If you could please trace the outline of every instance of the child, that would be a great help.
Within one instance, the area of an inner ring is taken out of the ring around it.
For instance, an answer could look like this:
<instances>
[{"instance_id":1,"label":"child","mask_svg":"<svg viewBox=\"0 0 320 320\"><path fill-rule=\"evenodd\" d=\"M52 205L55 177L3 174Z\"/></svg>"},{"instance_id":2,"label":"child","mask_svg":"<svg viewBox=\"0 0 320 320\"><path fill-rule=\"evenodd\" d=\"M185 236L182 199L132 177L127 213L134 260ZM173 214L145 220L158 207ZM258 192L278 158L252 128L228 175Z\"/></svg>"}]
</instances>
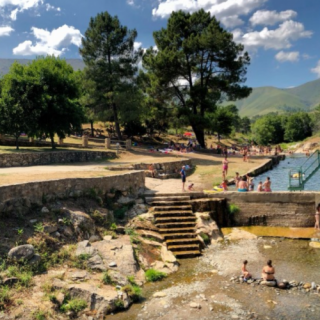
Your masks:
<instances>
[{"instance_id":1,"label":"child","mask_svg":"<svg viewBox=\"0 0 320 320\"><path fill-rule=\"evenodd\" d=\"M259 192L263 192L264 190L263 189L263 185L261 180L258 185L257 191Z\"/></svg>"},{"instance_id":2,"label":"child","mask_svg":"<svg viewBox=\"0 0 320 320\"><path fill-rule=\"evenodd\" d=\"M246 281L252 277L251 275L246 268L248 263L248 261L246 260L244 260L243 263L241 270L242 270L243 280Z\"/></svg>"},{"instance_id":3,"label":"child","mask_svg":"<svg viewBox=\"0 0 320 320\"><path fill-rule=\"evenodd\" d=\"M191 183L188 187L189 192L190 191L194 191L193 190L194 183Z\"/></svg>"},{"instance_id":4,"label":"child","mask_svg":"<svg viewBox=\"0 0 320 320\"><path fill-rule=\"evenodd\" d=\"M228 181L227 180L223 180L223 181L220 186L222 189L223 187L223 191L228 191L228 184L227 186Z\"/></svg>"}]
</instances>

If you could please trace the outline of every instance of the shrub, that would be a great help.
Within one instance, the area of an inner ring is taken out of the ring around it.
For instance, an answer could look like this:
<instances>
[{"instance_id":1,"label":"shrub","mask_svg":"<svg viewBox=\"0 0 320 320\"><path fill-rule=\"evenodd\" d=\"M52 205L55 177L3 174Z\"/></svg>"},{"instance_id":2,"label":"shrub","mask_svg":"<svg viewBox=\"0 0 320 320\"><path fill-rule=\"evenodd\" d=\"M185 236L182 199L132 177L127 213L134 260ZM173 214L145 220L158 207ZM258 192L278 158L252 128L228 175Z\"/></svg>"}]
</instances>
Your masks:
<instances>
[{"instance_id":1,"label":"shrub","mask_svg":"<svg viewBox=\"0 0 320 320\"><path fill-rule=\"evenodd\" d=\"M87 302L81 299L71 299L62 305L60 309L64 312L72 311L76 313L77 313L81 311L87 307Z\"/></svg>"},{"instance_id":2,"label":"shrub","mask_svg":"<svg viewBox=\"0 0 320 320\"><path fill-rule=\"evenodd\" d=\"M145 273L146 279L148 282L152 282L159 281L166 277L167 275L166 273L158 271L154 269L148 269Z\"/></svg>"},{"instance_id":3,"label":"shrub","mask_svg":"<svg viewBox=\"0 0 320 320\"><path fill-rule=\"evenodd\" d=\"M123 220L125 217L126 211L127 213L128 208L127 206L123 206L122 208L115 209L114 212L114 217L119 220Z\"/></svg>"},{"instance_id":4,"label":"shrub","mask_svg":"<svg viewBox=\"0 0 320 320\"><path fill-rule=\"evenodd\" d=\"M44 227L42 223L40 222L34 225L34 231L40 233L44 232Z\"/></svg>"},{"instance_id":5,"label":"shrub","mask_svg":"<svg viewBox=\"0 0 320 320\"><path fill-rule=\"evenodd\" d=\"M27 287L29 287L32 281L32 272L23 272L19 274L18 275L19 282L24 286Z\"/></svg>"},{"instance_id":6,"label":"shrub","mask_svg":"<svg viewBox=\"0 0 320 320\"><path fill-rule=\"evenodd\" d=\"M206 234L202 232L201 231L200 235L203 240L205 243L205 244L209 244L210 242L210 237Z\"/></svg>"},{"instance_id":7,"label":"shrub","mask_svg":"<svg viewBox=\"0 0 320 320\"><path fill-rule=\"evenodd\" d=\"M10 290L11 289L7 286L2 286L4 287L0 287L0 309L4 309L6 304L10 302L12 297Z\"/></svg>"},{"instance_id":8,"label":"shrub","mask_svg":"<svg viewBox=\"0 0 320 320\"><path fill-rule=\"evenodd\" d=\"M122 290L127 293L130 298L131 298L133 302L135 302L139 301L142 296L142 291L140 287L136 285L127 285L123 287Z\"/></svg>"},{"instance_id":9,"label":"shrub","mask_svg":"<svg viewBox=\"0 0 320 320\"><path fill-rule=\"evenodd\" d=\"M107 285L111 285L112 284L112 280L110 276L107 271L103 273L102 282Z\"/></svg>"},{"instance_id":10,"label":"shrub","mask_svg":"<svg viewBox=\"0 0 320 320\"><path fill-rule=\"evenodd\" d=\"M121 299L117 299L116 301L115 299L115 306L117 310L123 310L124 308L124 303Z\"/></svg>"},{"instance_id":11,"label":"shrub","mask_svg":"<svg viewBox=\"0 0 320 320\"><path fill-rule=\"evenodd\" d=\"M234 204L230 203L228 207L228 211L230 215L233 215L239 212L240 210L238 206Z\"/></svg>"},{"instance_id":12,"label":"shrub","mask_svg":"<svg viewBox=\"0 0 320 320\"><path fill-rule=\"evenodd\" d=\"M114 223L112 223L110 227L111 230L114 231L117 229L117 225Z\"/></svg>"},{"instance_id":13,"label":"shrub","mask_svg":"<svg viewBox=\"0 0 320 320\"><path fill-rule=\"evenodd\" d=\"M46 318L46 312L39 309L35 311L32 314L33 318L36 320L45 320Z\"/></svg>"}]
</instances>

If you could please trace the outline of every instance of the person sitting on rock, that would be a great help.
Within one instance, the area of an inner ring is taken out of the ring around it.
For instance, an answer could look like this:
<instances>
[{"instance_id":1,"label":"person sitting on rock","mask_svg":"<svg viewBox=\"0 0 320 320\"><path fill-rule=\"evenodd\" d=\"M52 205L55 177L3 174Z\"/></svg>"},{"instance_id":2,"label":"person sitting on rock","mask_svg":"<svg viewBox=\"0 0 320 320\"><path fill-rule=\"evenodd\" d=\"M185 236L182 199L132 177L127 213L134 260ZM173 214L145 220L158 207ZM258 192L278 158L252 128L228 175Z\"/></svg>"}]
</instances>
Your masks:
<instances>
[{"instance_id":1,"label":"person sitting on rock","mask_svg":"<svg viewBox=\"0 0 320 320\"><path fill-rule=\"evenodd\" d=\"M269 260L267 261L267 265L263 267L262 272L262 276L263 280L268 281L276 281L275 277L274 276L275 272L275 268L272 266L272 262L273 261Z\"/></svg>"},{"instance_id":2,"label":"person sitting on rock","mask_svg":"<svg viewBox=\"0 0 320 320\"><path fill-rule=\"evenodd\" d=\"M246 260L244 260L243 263L241 270L242 270L243 280L246 281L251 278L252 278L252 276L248 271L246 267L247 267L248 261Z\"/></svg>"}]
</instances>

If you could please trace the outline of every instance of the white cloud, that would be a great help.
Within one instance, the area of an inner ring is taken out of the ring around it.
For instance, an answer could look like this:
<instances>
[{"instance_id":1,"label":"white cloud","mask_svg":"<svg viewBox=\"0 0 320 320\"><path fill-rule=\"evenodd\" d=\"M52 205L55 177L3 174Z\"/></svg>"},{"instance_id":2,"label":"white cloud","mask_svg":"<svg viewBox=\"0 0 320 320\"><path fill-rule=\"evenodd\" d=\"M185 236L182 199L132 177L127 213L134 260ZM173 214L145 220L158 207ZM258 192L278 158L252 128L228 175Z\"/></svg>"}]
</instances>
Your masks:
<instances>
[{"instance_id":1,"label":"white cloud","mask_svg":"<svg viewBox=\"0 0 320 320\"><path fill-rule=\"evenodd\" d=\"M63 25L63 26L53 30L51 32L47 30L32 27L31 30L34 36L38 41L34 44L30 41L25 41L12 50L15 55L22 55L26 56L31 55L52 55L59 56L68 49L66 48L72 44L78 47L81 45L81 40L82 36L79 30L71 26Z\"/></svg>"},{"instance_id":2,"label":"white cloud","mask_svg":"<svg viewBox=\"0 0 320 320\"><path fill-rule=\"evenodd\" d=\"M47 3L45 6L46 7L46 11L56 11L60 12L61 10L61 8L59 7L55 7Z\"/></svg>"},{"instance_id":3,"label":"white cloud","mask_svg":"<svg viewBox=\"0 0 320 320\"><path fill-rule=\"evenodd\" d=\"M186 11L191 13L201 9L208 11L213 15L220 19L228 17L238 17L241 15L247 15L255 9L259 7L268 0L160 0L158 7L152 10L152 15L156 17L165 18L171 15L172 12L181 10Z\"/></svg>"},{"instance_id":4,"label":"white cloud","mask_svg":"<svg viewBox=\"0 0 320 320\"><path fill-rule=\"evenodd\" d=\"M235 14L234 16L222 17L220 21L226 26L226 27L231 28L244 24L244 21L237 16Z\"/></svg>"},{"instance_id":5,"label":"white cloud","mask_svg":"<svg viewBox=\"0 0 320 320\"><path fill-rule=\"evenodd\" d=\"M316 74L318 78L319 77L320 79L320 59L317 63L317 66L311 69L311 72Z\"/></svg>"},{"instance_id":6,"label":"white cloud","mask_svg":"<svg viewBox=\"0 0 320 320\"><path fill-rule=\"evenodd\" d=\"M0 8L5 8L10 7L8 8L14 7L14 8L10 13L10 17L13 21L17 19L17 14L29 9L34 8L36 8L44 3L44 0L0 0Z\"/></svg>"},{"instance_id":7,"label":"white cloud","mask_svg":"<svg viewBox=\"0 0 320 320\"><path fill-rule=\"evenodd\" d=\"M313 32L305 30L303 25L304 24L290 20L282 23L277 29L271 30L266 27L260 31L256 31L250 32L243 34L241 30L237 29L233 32L235 41L240 42L246 46L247 50L255 50L262 46L265 49L272 49L279 50L292 47L292 42L302 38L310 38Z\"/></svg>"},{"instance_id":8,"label":"white cloud","mask_svg":"<svg viewBox=\"0 0 320 320\"><path fill-rule=\"evenodd\" d=\"M279 51L275 56L276 59L281 62L295 62L299 61L300 53L296 51L289 52Z\"/></svg>"},{"instance_id":9,"label":"white cloud","mask_svg":"<svg viewBox=\"0 0 320 320\"><path fill-rule=\"evenodd\" d=\"M274 25L280 22L292 19L296 17L298 13L292 10L288 10L279 12L274 11L262 10L257 10L250 19L251 24L254 25Z\"/></svg>"},{"instance_id":10,"label":"white cloud","mask_svg":"<svg viewBox=\"0 0 320 320\"><path fill-rule=\"evenodd\" d=\"M127 3L132 6L136 5L135 4L134 0L127 0Z\"/></svg>"},{"instance_id":11,"label":"white cloud","mask_svg":"<svg viewBox=\"0 0 320 320\"><path fill-rule=\"evenodd\" d=\"M10 34L15 30L12 27L8 26L1 26L0 29L0 37L5 36L10 36Z\"/></svg>"},{"instance_id":12,"label":"white cloud","mask_svg":"<svg viewBox=\"0 0 320 320\"><path fill-rule=\"evenodd\" d=\"M134 42L134 49L135 51L141 48L142 46L142 42Z\"/></svg>"}]
</instances>

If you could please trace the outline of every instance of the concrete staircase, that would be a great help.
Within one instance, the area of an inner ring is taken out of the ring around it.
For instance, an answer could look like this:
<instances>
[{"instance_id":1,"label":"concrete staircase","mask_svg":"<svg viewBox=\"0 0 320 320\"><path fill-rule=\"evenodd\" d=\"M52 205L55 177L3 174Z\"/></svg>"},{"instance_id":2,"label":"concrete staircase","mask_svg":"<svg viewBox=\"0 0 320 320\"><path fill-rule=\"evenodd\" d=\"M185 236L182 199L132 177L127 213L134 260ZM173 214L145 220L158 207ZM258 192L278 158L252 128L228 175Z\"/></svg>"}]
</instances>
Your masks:
<instances>
[{"instance_id":1,"label":"concrete staircase","mask_svg":"<svg viewBox=\"0 0 320 320\"><path fill-rule=\"evenodd\" d=\"M159 230L160 234L164 237L168 250L172 251L176 257L189 257L201 255L199 241L195 232L196 218L192 210L192 207L190 203L190 196L186 195L160 196L155 195L153 196L146 196L146 202L154 207L154 211L155 223Z\"/></svg>"}]
</instances>

